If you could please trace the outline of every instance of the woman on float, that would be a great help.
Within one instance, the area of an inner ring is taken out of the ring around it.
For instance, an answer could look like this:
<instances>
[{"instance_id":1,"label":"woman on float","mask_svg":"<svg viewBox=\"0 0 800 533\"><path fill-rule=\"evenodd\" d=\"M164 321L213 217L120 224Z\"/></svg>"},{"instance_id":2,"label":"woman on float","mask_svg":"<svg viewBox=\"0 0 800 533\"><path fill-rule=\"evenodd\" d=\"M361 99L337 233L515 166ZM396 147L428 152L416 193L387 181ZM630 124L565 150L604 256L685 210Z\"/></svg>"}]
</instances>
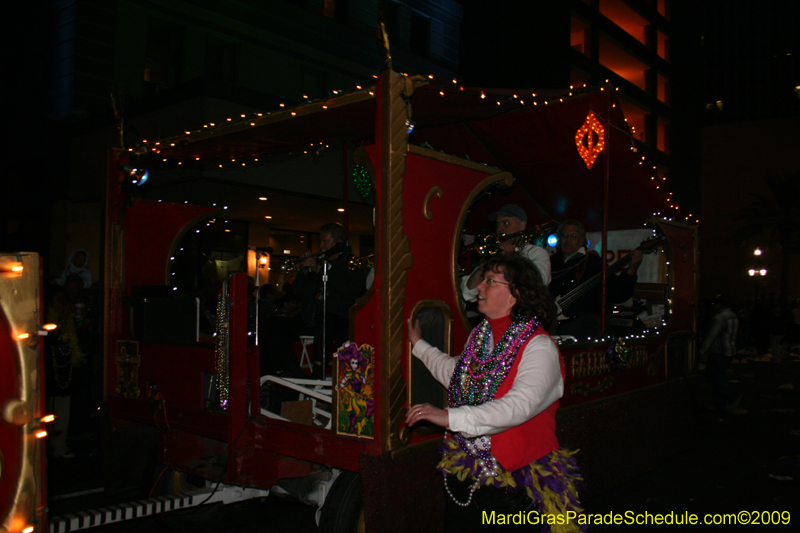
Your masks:
<instances>
[{"instance_id":1,"label":"woman on float","mask_svg":"<svg viewBox=\"0 0 800 533\"><path fill-rule=\"evenodd\" d=\"M564 386L564 367L559 350L542 325L554 322L556 306L536 269L525 259L516 255L491 258L485 267L483 280L479 284L478 308L486 317L472 332L461 357L451 357L422 340L419 322L408 320L408 331L414 354L449 391L449 407L443 410L426 403L411 406L404 421L410 426L424 420L447 429L439 470L443 473L446 492L445 531L470 531L481 528L494 510L496 515L522 512L532 525L541 524L544 531L578 531L577 519L565 524L566 511L581 512L576 485L581 479L572 452L559 449L555 417Z\"/></svg>"}]
</instances>

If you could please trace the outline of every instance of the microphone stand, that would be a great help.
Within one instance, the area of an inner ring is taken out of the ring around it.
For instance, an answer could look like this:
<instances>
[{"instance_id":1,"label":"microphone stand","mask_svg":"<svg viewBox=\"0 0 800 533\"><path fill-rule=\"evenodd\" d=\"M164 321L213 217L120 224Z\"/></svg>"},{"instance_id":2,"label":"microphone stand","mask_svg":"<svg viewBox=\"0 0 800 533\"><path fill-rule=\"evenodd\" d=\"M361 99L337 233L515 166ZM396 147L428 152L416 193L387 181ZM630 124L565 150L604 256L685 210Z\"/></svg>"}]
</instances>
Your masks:
<instances>
[{"instance_id":1,"label":"microphone stand","mask_svg":"<svg viewBox=\"0 0 800 533\"><path fill-rule=\"evenodd\" d=\"M330 249L317 256L319 261L320 257L323 262L323 272L322 276L323 288L323 311L322 318L323 322L322 329L322 352L321 356L322 364L322 380L325 380L327 368L326 362L327 348L327 299L328 295L327 288L328 278L329 258L339 253L343 253L347 246L341 242L339 242Z\"/></svg>"},{"instance_id":2,"label":"microphone stand","mask_svg":"<svg viewBox=\"0 0 800 533\"><path fill-rule=\"evenodd\" d=\"M326 362L327 342L326 338L327 334L327 296L328 268L329 264L326 256L323 260L323 273L322 277L323 287L323 312L322 317L323 321L322 330L322 345L321 349L322 371L322 380L325 380L326 376Z\"/></svg>"}]
</instances>

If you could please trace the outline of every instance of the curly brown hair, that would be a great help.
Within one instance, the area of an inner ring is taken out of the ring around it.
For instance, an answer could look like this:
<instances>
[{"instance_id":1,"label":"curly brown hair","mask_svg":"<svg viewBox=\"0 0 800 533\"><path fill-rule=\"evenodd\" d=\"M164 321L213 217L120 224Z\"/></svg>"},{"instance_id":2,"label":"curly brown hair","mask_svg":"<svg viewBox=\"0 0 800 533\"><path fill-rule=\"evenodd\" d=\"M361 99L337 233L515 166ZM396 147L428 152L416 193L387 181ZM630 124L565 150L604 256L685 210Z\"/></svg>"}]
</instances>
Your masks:
<instances>
[{"instance_id":1,"label":"curly brown hair","mask_svg":"<svg viewBox=\"0 0 800 533\"><path fill-rule=\"evenodd\" d=\"M529 261L518 254L497 254L485 264L484 271L492 271L503 275L504 279L509 283L509 288L512 294L517 301L511 310L511 317L513 321L521 316L536 317L549 332L552 325L556 324L557 308L554 299L549 290L544 284L538 269Z\"/></svg>"}]
</instances>

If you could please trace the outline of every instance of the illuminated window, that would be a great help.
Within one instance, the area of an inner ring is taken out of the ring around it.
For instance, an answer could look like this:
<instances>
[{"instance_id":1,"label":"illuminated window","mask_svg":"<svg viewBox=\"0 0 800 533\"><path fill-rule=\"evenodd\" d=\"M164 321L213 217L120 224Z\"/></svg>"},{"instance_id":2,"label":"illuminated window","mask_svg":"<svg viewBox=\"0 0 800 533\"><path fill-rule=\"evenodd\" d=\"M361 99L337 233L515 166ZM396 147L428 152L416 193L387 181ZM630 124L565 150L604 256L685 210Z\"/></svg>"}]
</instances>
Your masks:
<instances>
[{"instance_id":1,"label":"illuminated window","mask_svg":"<svg viewBox=\"0 0 800 533\"><path fill-rule=\"evenodd\" d=\"M660 57L668 62L670 61L670 41L668 37L661 31L657 31L657 53Z\"/></svg>"},{"instance_id":2,"label":"illuminated window","mask_svg":"<svg viewBox=\"0 0 800 533\"><path fill-rule=\"evenodd\" d=\"M573 49L587 56L590 56L589 45L590 41L588 24L579 18L573 15L571 18L571 31L570 44Z\"/></svg>"},{"instance_id":3,"label":"illuminated window","mask_svg":"<svg viewBox=\"0 0 800 533\"><path fill-rule=\"evenodd\" d=\"M657 4L658 4L657 8L659 13L667 19L670 20L669 5L669 0L658 0Z\"/></svg>"},{"instance_id":4,"label":"illuminated window","mask_svg":"<svg viewBox=\"0 0 800 533\"><path fill-rule=\"evenodd\" d=\"M622 0L600 0L599 5L600 13L643 44L646 44L646 40L645 29L648 25L648 21L631 8Z\"/></svg>"},{"instance_id":5,"label":"illuminated window","mask_svg":"<svg viewBox=\"0 0 800 533\"><path fill-rule=\"evenodd\" d=\"M599 55L600 63L604 66L641 89L646 91L645 76L647 65L628 53L605 37L601 35L599 43Z\"/></svg>"},{"instance_id":6,"label":"illuminated window","mask_svg":"<svg viewBox=\"0 0 800 533\"><path fill-rule=\"evenodd\" d=\"M669 123L659 118L657 121L657 149L665 153L670 154L670 148Z\"/></svg>"},{"instance_id":7,"label":"illuminated window","mask_svg":"<svg viewBox=\"0 0 800 533\"><path fill-rule=\"evenodd\" d=\"M670 83L668 79L659 73L657 76L657 98L662 102L670 106Z\"/></svg>"}]
</instances>

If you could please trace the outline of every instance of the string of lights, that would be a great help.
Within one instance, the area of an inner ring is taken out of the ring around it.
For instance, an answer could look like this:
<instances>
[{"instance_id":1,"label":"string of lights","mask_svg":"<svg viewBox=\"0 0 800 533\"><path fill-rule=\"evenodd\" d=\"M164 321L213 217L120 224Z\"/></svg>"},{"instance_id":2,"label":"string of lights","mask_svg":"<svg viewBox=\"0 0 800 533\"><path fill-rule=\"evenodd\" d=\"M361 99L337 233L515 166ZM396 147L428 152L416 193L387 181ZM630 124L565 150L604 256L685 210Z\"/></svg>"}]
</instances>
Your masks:
<instances>
[{"instance_id":1,"label":"string of lights","mask_svg":"<svg viewBox=\"0 0 800 533\"><path fill-rule=\"evenodd\" d=\"M179 167L189 164L200 165L204 171L215 169L222 171L255 167L267 154L254 150L241 149L237 152L211 156L191 152L196 143L218 136L235 133L260 126L330 110L353 103L374 98L376 87L357 85L354 91L332 90L328 98L312 99L306 94L302 95L301 103L294 105L280 104L276 110L251 114L242 113L237 117L228 117L220 122L209 122L194 130L186 130L181 134L154 142L144 140L140 147L127 149L140 154L150 153L162 155L160 163ZM449 82L428 75L408 78L413 87L434 86L441 98L456 95L484 100L509 109L529 107L560 105L570 99L597 89L584 84L578 87L570 86L566 93L559 96L534 92L506 94L483 89L470 89L460 85L456 78ZM656 213L671 221L681 219L690 223L699 223L699 219L691 213L679 215L680 207L673 199L673 193L666 190L667 175L659 175L657 165L650 163L643 154L638 164L650 168L650 181L656 189L663 191L666 214ZM292 157L317 155L331 146L328 142L321 141L288 151L285 155ZM637 153L642 143L634 138L635 129L624 118L627 132L606 118L605 125L623 133L630 138L631 151ZM368 187L365 183L364 170L353 170L352 177L361 195ZM603 140L599 140L589 149L598 153L602 150ZM606 85L599 87L600 91L610 90L619 91L618 87L614 87L606 81ZM587 116L589 132L596 127ZM585 155L578 145L579 156Z\"/></svg>"}]
</instances>

